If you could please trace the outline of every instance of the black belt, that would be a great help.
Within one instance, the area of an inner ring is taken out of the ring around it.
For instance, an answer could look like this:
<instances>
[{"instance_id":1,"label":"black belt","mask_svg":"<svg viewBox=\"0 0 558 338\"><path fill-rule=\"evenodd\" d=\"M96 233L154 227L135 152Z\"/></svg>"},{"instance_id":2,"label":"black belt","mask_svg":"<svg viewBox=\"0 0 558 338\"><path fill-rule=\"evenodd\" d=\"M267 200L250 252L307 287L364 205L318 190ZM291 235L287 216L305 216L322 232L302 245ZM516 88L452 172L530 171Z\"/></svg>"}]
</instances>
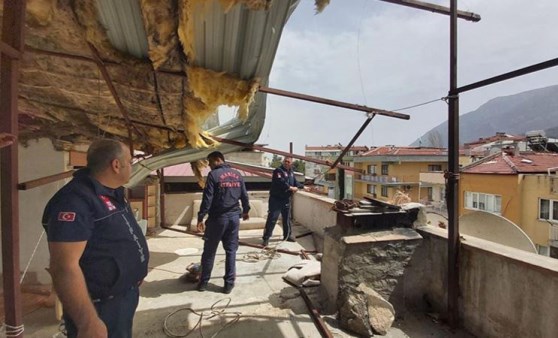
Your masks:
<instances>
[{"instance_id":1,"label":"black belt","mask_svg":"<svg viewBox=\"0 0 558 338\"><path fill-rule=\"evenodd\" d=\"M123 295L129 291L134 289L138 287L140 285L138 284L139 285L134 285L124 290L123 292L116 295L110 295L106 297L97 298L93 298L91 299L92 303L97 303L105 301L114 299L115 298Z\"/></svg>"}]
</instances>

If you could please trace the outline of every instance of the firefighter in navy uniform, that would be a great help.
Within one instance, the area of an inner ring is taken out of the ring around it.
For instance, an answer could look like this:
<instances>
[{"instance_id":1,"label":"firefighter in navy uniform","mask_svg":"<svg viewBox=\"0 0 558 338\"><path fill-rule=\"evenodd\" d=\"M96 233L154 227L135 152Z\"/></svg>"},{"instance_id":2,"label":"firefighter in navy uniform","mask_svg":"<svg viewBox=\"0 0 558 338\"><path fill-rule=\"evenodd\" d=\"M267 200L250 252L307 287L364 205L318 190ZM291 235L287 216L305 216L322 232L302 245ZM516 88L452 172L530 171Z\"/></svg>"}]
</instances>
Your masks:
<instances>
[{"instance_id":1,"label":"firefighter in navy uniform","mask_svg":"<svg viewBox=\"0 0 558 338\"><path fill-rule=\"evenodd\" d=\"M263 235L263 245L267 246L271 237L277 220L280 214L282 215L283 235L283 240L294 242L295 240L291 232L290 215L290 201L292 194L301 189L307 190L302 183L297 182L292 169L292 158L286 157L283 161L282 165L274 170L272 180L268 207L269 211Z\"/></svg>"},{"instance_id":2,"label":"firefighter in navy uniform","mask_svg":"<svg viewBox=\"0 0 558 338\"><path fill-rule=\"evenodd\" d=\"M205 231L204 236L205 241L201 261L201 275L197 290L205 291L212 272L216 251L220 241L226 253L226 262L223 292L229 294L234 287L235 277L236 254L238 247L239 224L241 213L244 220L250 219L248 213L250 209L248 196L243 178L238 171L231 169L229 165L225 163L225 159L222 153L216 151L209 154L207 158L211 170L208 174L198 217L197 229L201 232ZM203 220L206 214L208 218L204 225ZM242 206L242 213L239 204L240 199Z\"/></svg>"},{"instance_id":3,"label":"firefighter in navy uniform","mask_svg":"<svg viewBox=\"0 0 558 338\"><path fill-rule=\"evenodd\" d=\"M131 157L129 148L118 141L110 140L100 140L92 143L87 152L87 167L76 172L73 179L53 196L46 206L43 217L43 225L47 234L50 254L50 270L55 288L63 306L65 325L69 337L95 337L132 338L133 319L139 299L139 285L147 274L149 255L146 240L125 197L122 185L128 182L131 172Z\"/></svg>"}]
</instances>

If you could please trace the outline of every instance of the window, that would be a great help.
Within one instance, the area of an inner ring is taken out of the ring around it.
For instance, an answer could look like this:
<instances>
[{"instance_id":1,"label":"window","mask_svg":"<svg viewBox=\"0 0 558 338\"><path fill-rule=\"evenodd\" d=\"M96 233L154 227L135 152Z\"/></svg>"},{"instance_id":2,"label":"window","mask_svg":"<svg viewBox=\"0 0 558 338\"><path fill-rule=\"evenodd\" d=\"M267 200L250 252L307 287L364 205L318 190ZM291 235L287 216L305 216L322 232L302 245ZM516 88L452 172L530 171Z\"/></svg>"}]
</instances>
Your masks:
<instances>
[{"instance_id":1,"label":"window","mask_svg":"<svg viewBox=\"0 0 558 338\"><path fill-rule=\"evenodd\" d=\"M382 164L381 167L381 174L384 175L388 175L388 169L389 165L387 164Z\"/></svg>"},{"instance_id":2,"label":"window","mask_svg":"<svg viewBox=\"0 0 558 338\"><path fill-rule=\"evenodd\" d=\"M388 187L386 186L382 186L381 189L381 195L384 197L388 197Z\"/></svg>"},{"instance_id":3,"label":"window","mask_svg":"<svg viewBox=\"0 0 558 338\"><path fill-rule=\"evenodd\" d=\"M427 193L428 201L433 201L433 187L427 187Z\"/></svg>"},{"instance_id":4,"label":"window","mask_svg":"<svg viewBox=\"0 0 558 338\"><path fill-rule=\"evenodd\" d=\"M442 165L440 164L435 164L431 165L428 165L428 171L431 172L438 172L442 171Z\"/></svg>"},{"instance_id":5,"label":"window","mask_svg":"<svg viewBox=\"0 0 558 338\"><path fill-rule=\"evenodd\" d=\"M372 185L368 184L367 187L367 193L370 194L375 195L376 193L376 185Z\"/></svg>"},{"instance_id":6,"label":"window","mask_svg":"<svg viewBox=\"0 0 558 338\"><path fill-rule=\"evenodd\" d=\"M499 214L501 213L501 196L499 195L488 194L475 192L465 192L465 207L466 209L487 211L492 213Z\"/></svg>"},{"instance_id":7,"label":"window","mask_svg":"<svg viewBox=\"0 0 558 338\"><path fill-rule=\"evenodd\" d=\"M539 199L539 219L553 221L557 221L558 223L558 201L556 200L543 199Z\"/></svg>"},{"instance_id":8,"label":"window","mask_svg":"<svg viewBox=\"0 0 558 338\"><path fill-rule=\"evenodd\" d=\"M369 165L368 164L367 169L368 174L376 174L376 165Z\"/></svg>"}]
</instances>

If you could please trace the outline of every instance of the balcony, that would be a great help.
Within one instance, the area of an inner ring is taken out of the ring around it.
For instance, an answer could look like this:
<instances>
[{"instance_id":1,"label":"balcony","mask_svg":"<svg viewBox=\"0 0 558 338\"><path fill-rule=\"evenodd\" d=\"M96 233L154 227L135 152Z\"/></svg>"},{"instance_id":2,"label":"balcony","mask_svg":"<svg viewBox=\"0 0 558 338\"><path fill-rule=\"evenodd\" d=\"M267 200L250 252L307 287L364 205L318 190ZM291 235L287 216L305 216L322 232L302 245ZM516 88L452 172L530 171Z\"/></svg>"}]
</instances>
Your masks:
<instances>
[{"instance_id":1,"label":"balcony","mask_svg":"<svg viewBox=\"0 0 558 338\"><path fill-rule=\"evenodd\" d=\"M354 180L367 183L379 183L383 185L392 185L413 184L417 185L416 178L411 177L407 177L383 175L365 174L361 174L359 177L358 174Z\"/></svg>"}]
</instances>

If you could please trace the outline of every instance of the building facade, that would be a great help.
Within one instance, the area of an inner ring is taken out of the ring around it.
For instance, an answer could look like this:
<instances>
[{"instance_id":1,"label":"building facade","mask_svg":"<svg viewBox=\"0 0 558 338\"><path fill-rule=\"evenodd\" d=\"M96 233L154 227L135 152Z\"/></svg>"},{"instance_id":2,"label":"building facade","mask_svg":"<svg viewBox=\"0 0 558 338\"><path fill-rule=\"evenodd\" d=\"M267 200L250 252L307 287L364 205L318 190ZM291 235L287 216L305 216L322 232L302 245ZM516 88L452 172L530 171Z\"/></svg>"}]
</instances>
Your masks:
<instances>
[{"instance_id":1,"label":"building facade","mask_svg":"<svg viewBox=\"0 0 558 338\"><path fill-rule=\"evenodd\" d=\"M353 180L353 190L355 198L370 197L385 201L395 202L400 197L407 198L411 201L427 204L431 201L443 199L443 191L434 188L433 184L421 183L421 173L428 173L442 175L447 168L447 150L442 148L408 147L382 146L372 149L352 159L355 166L363 171L363 174L355 174Z\"/></svg>"},{"instance_id":2,"label":"building facade","mask_svg":"<svg viewBox=\"0 0 558 338\"><path fill-rule=\"evenodd\" d=\"M558 153L515 152L511 151L491 155L461 170L459 215L478 210L490 212L504 217L520 227L535 244L540 254L558 257L558 176L556 172L558 165Z\"/></svg>"}]
</instances>

